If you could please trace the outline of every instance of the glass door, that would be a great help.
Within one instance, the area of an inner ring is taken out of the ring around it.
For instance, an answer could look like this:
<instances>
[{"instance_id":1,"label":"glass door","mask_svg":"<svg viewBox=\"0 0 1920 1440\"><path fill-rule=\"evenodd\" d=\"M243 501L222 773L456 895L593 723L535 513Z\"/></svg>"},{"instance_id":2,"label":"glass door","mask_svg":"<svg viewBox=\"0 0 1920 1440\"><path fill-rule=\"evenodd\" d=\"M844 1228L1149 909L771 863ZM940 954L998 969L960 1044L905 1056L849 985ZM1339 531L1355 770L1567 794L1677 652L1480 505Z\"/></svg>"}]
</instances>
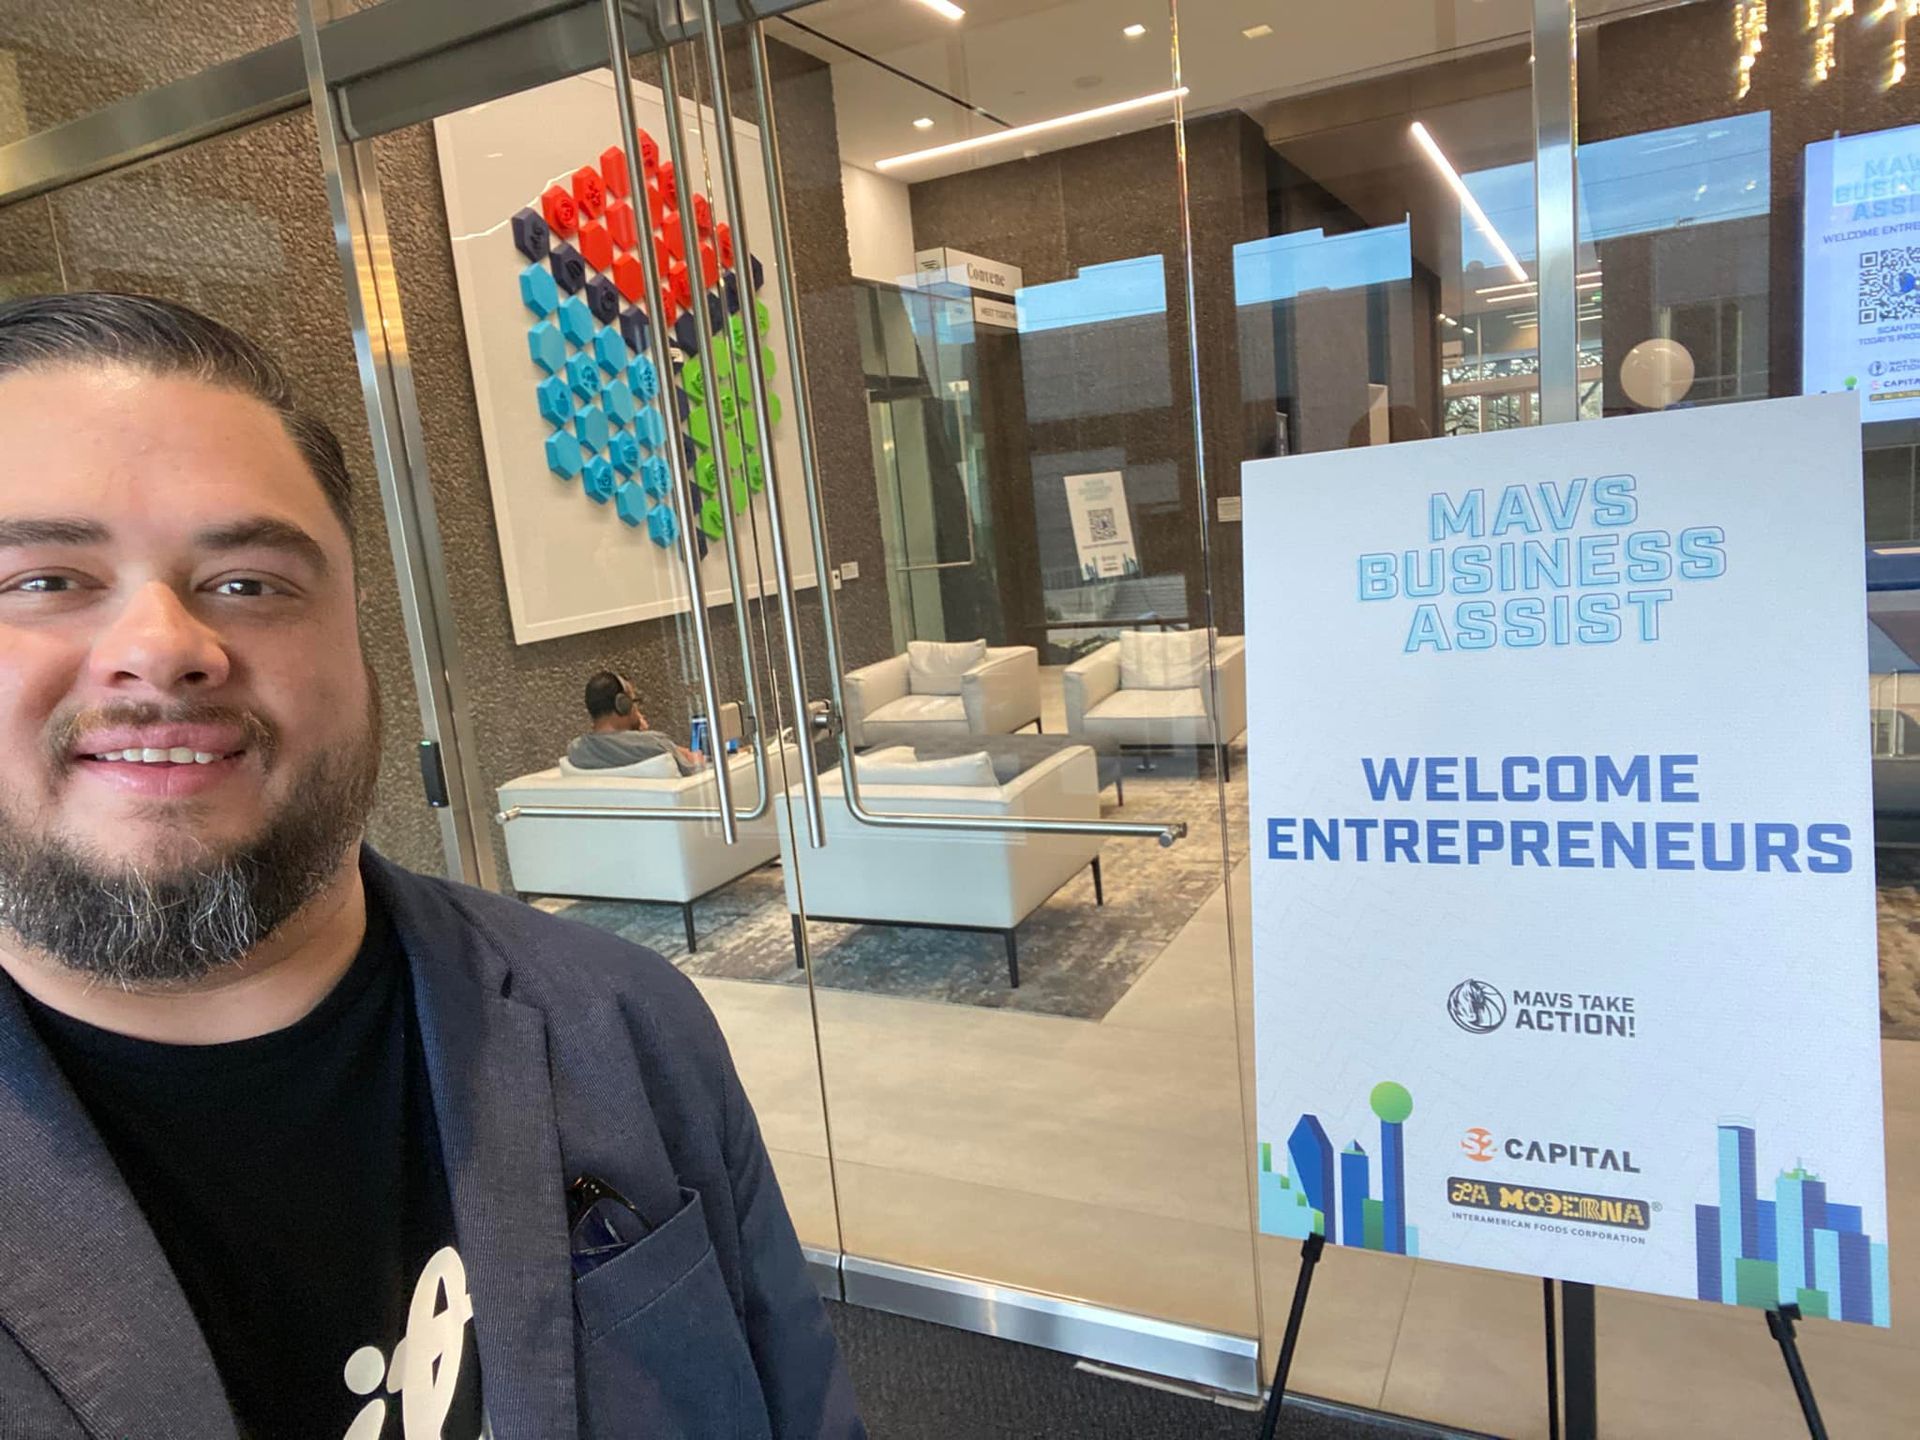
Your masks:
<instances>
[{"instance_id":1,"label":"glass door","mask_svg":"<svg viewBox=\"0 0 1920 1440\"><path fill-rule=\"evenodd\" d=\"M825 723L817 799L794 786L788 901L811 973L850 1297L1226 1386L1249 1388L1257 1317L1225 866L1228 833L1244 827L1244 671L1207 579L1167 46L1124 49L1087 82L1061 83L1057 58L1116 25L1104 3L1040 4L954 23L929 8L825 2L726 37L727 85L773 112L788 231L770 244L800 274L799 305L777 319L800 355L807 392L807 479L830 584L795 596L807 633L831 644L807 658L807 698Z\"/></svg>"},{"instance_id":2,"label":"glass door","mask_svg":"<svg viewBox=\"0 0 1920 1440\"><path fill-rule=\"evenodd\" d=\"M840 1249L806 981L784 902L780 797L797 771L795 712L772 685L781 613L772 582L771 460L791 434L791 390L779 391L764 430L743 400L749 366L743 307L780 305L782 278L736 235L723 195L715 110L696 70L618 6L581 5L478 38L465 69L440 68L422 85L367 90L346 75L325 77L336 142L325 157L347 219L348 261L365 278L373 397L420 522L414 539L444 598L438 622L458 665L449 678L475 716L457 787L477 797L476 843L501 888L548 912L610 931L664 955L698 984L728 1035L804 1244L829 1258ZM733 142L743 154L758 149L753 126L742 121ZM767 371L784 377L777 341ZM321 66L333 53L317 25Z\"/></svg>"}]
</instances>

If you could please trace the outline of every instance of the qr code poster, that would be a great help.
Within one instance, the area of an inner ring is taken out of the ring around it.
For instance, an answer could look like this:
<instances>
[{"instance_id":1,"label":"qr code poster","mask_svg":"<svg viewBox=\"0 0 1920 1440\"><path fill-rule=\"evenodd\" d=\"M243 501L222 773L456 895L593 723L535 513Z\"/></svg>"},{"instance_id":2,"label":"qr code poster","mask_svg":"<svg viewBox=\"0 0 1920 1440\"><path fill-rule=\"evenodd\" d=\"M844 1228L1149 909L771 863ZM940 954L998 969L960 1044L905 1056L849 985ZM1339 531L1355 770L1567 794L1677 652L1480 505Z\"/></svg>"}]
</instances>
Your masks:
<instances>
[{"instance_id":1,"label":"qr code poster","mask_svg":"<svg viewBox=\"0 0 1920 1440\"><path fill-rule=\"evenodd\" d=\"M1139 568L1122 472L1115 471L1063 477L1083 582L1137 575Z\"/></svg>"},{"instance_id":2,"label":"qr code poster","mask_svg":"<svg viewBox=\"0 0 1920 1440\"><path fill-rule=\"evenodd\" d=\"M1806 393L1850 392L1859 396L1862 418L1868 422L1920 418L1920 125L1820 141L1806 149L1803 267L1802 386Z\"/></svg>"}]
</instances>

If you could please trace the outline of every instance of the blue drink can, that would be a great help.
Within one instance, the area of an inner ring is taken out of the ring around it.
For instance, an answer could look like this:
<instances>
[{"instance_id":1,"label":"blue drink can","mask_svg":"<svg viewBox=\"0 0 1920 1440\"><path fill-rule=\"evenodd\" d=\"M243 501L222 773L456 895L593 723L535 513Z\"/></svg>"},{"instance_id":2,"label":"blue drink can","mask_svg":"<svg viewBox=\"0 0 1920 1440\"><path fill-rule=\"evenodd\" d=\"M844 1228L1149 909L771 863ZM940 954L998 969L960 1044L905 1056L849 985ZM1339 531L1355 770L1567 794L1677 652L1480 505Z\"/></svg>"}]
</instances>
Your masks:
<instances>
[{"instance_id":1,"label":"blue drink can","mask_svg":"<svg viewBox=\"0 0 1920 1440\"><path fill-rule=\"evenodd\" d=\"M691 722L691 741L690 748L694 753L707 754L708 721L705 717L695 717Z\"/></svg>"}]
</instances>

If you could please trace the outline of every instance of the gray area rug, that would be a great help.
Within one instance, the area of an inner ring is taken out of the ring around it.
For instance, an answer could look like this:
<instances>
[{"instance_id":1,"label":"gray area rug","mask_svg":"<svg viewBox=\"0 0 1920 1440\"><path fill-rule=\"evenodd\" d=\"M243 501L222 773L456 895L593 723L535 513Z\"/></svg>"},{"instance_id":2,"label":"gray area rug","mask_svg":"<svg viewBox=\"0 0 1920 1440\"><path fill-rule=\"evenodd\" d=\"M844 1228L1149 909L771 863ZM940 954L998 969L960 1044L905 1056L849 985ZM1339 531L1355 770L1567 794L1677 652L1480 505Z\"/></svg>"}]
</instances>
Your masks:
<instances>
[{"instance_id":1,"label":"gray area rug","mask_svg":"<svg viewBox=\"0 0 1920 1440\"><path fill-rule=\"evenodd\" d=\"M1117 820L1188 822L1189 837L1163 850L1154 840L1109 840L1101 853L1106 905L1096 906L1090 872L1077 876L1018 927L1021 988L1009 987L1003 943L999 935L813 922L808 933L819 984L830 988L1099 1021L1111 1010L1223 882L1219 793L1209 762L1197 768L1190 754L1155 755L1147 772L1131 758L1125 762L1125 805L1117 807L1111 786L1105 793L1104 814ZM699 951L687 955L680 911L676 906L607 900L535 900L539 907L613 932L663 954L690 975L777 984L801 984L780 870L768 865L694 905ZM1227 792L1235 858L1245 853L1247 818L1244 750L1235 750Z\"/></svg>"}]
</instances>

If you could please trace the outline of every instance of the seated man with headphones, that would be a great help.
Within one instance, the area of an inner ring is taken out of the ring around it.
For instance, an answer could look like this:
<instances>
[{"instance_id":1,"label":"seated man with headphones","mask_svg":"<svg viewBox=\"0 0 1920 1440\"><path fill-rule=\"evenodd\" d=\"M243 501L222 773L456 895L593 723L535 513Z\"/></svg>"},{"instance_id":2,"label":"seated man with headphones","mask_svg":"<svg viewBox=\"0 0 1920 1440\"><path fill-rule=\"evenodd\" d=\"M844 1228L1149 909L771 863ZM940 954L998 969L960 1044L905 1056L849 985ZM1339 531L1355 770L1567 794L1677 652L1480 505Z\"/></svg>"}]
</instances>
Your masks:
<instances>
[{"instance_id":1,"label":"seated man with headphones","mask_svg":"<svg viewBox=\"0 0 1920 1440\"><path fill-rule=\"evenodd\" d=\"M646 715L639 710L635 690L626 678L608 670L595 673L585 684L585 703L592 729L570 743L566 760L576 769L606 769L626 766L663 754L673 754L682 775L690 774L707 763L707 758L677 744L670 736L649 729Z\"/></svg>"}]
</instances>

